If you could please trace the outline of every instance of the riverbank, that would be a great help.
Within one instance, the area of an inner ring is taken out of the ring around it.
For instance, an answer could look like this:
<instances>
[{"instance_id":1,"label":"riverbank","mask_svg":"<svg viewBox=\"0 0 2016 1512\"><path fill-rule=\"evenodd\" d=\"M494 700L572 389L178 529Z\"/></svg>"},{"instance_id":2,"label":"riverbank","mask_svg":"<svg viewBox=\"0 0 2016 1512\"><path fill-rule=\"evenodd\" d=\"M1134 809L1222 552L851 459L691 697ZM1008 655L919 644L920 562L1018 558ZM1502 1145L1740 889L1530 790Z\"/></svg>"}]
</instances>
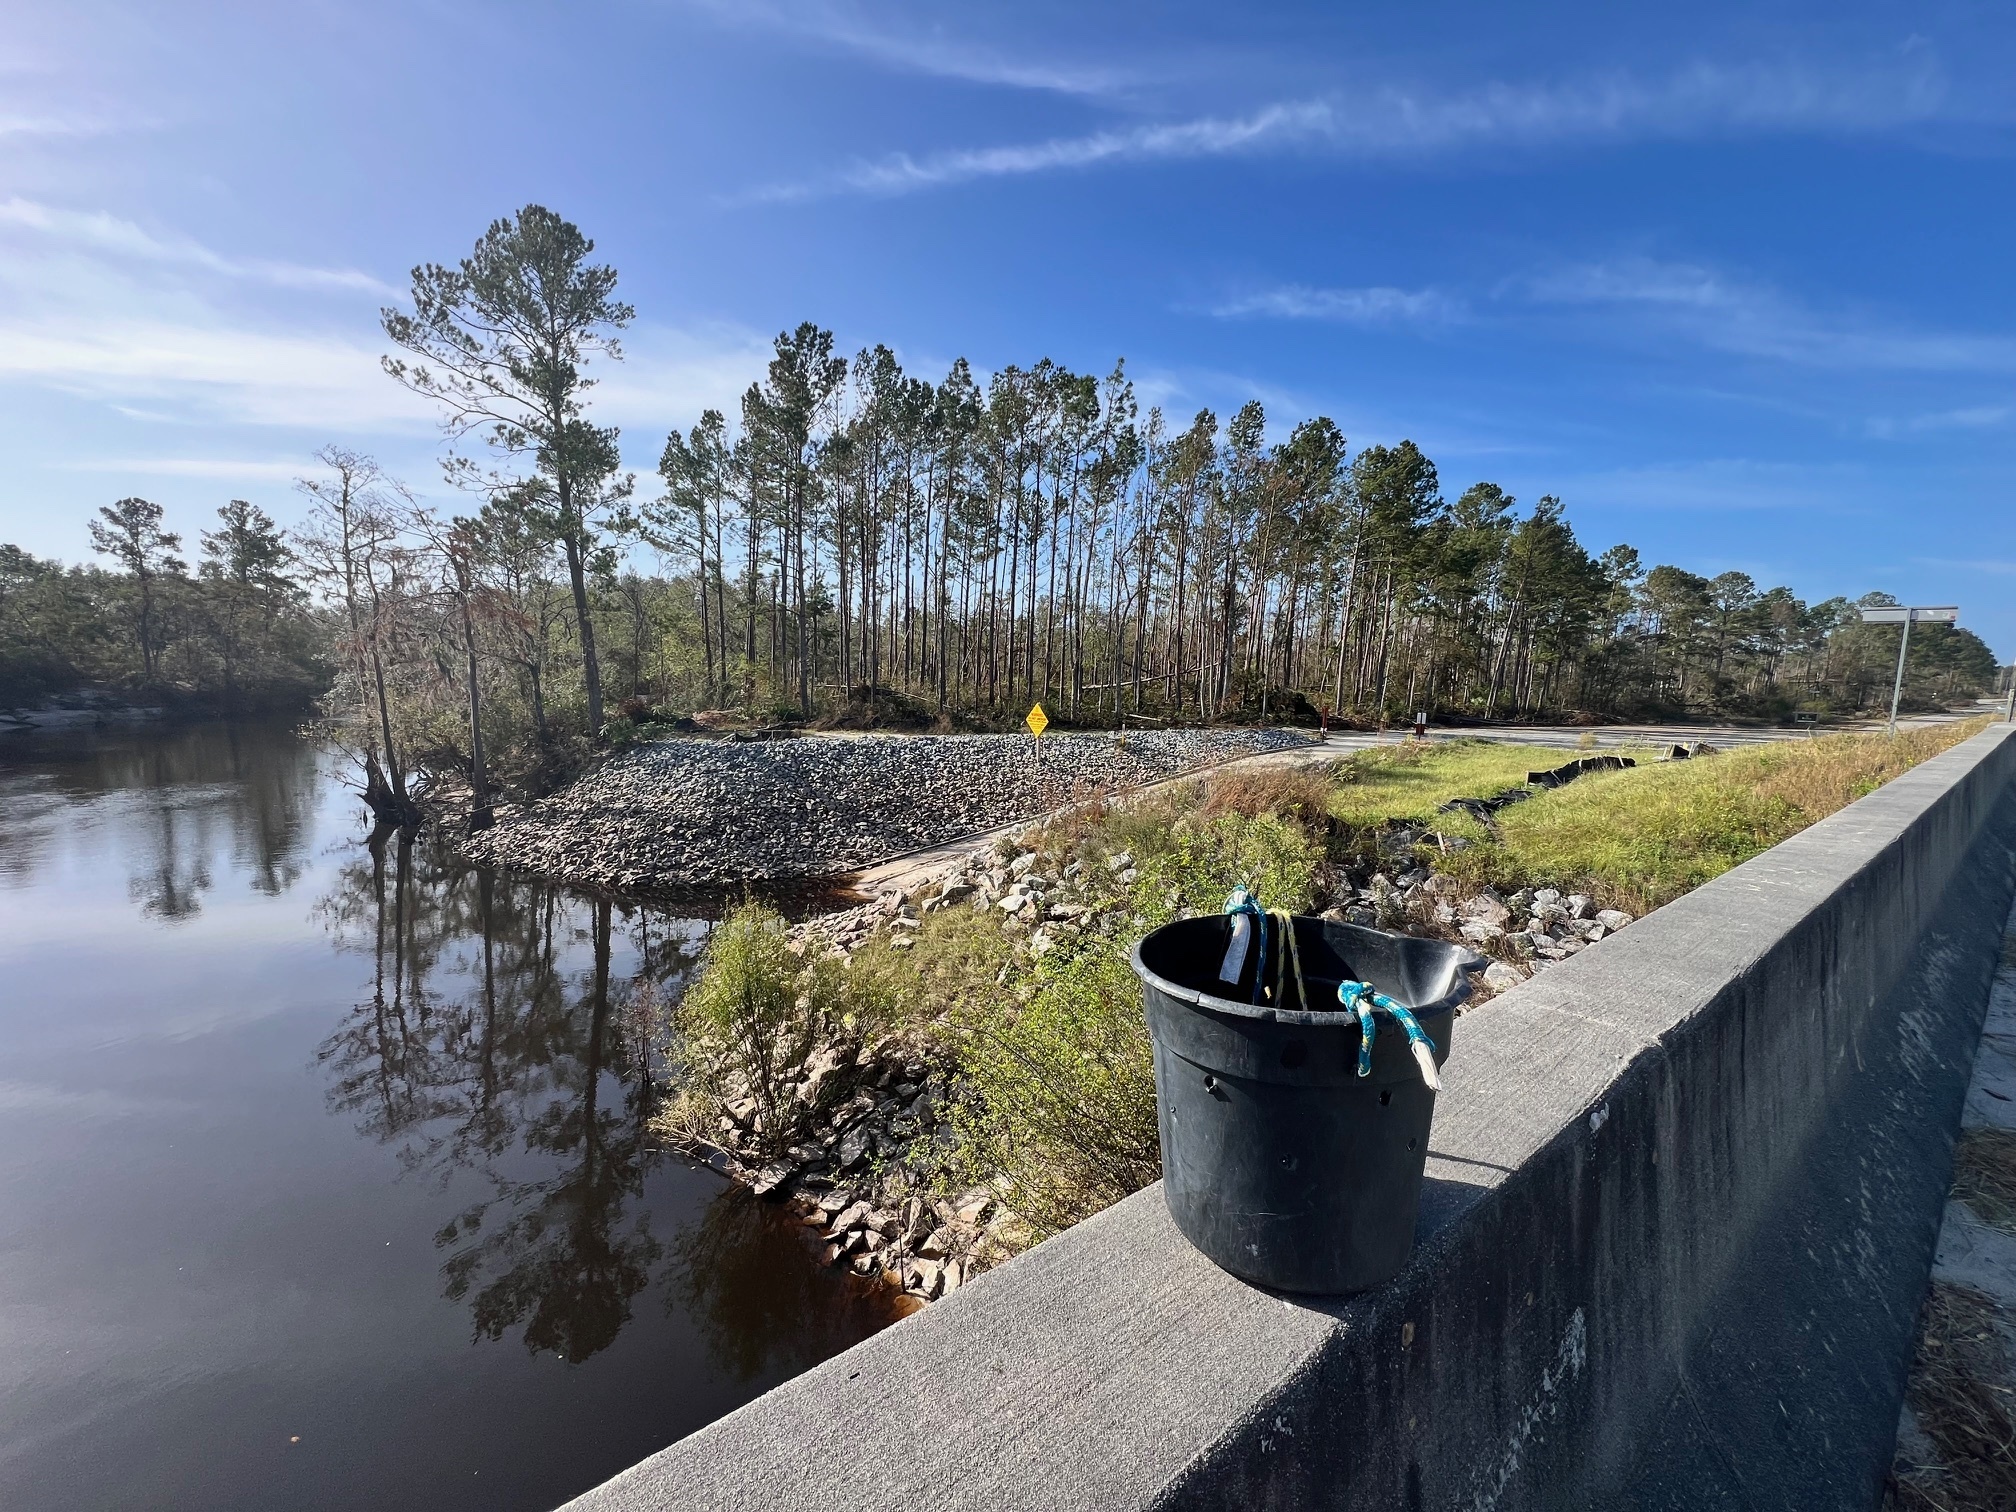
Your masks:
<instances>
[{"instance_id":1,"label":"riverbank","mask_svg":"<svg viewBox=\"0 0 2016 1512\"><path fill-rule=\"evenodd\" d=\"M161 689L149 694L102 688L86 688L47 696L34 703L0 707L0 737L60 735L95 729L130 729L234 719L270 721L305 716L312 711L313 697L299 696L263 700L232 707L219 695L194 695L173 689Z\"/></svg>"},{"instance_id":2,"label":"riverbank","mask_svg":"<svg viewBox=\"0 0 2016 1512\"><path fill-rule=\"evenodd\" d=\"M802 737L770 741L679 739L641 744L612 756L551 798L498 809L495 825L464 842L464 854L473 861L614 891L649 894L842 874L900 854L1040 815L1064 805L1130 790L1229 758L1310 745L1309 734L1283 730L1201 730L1044 737L1039 749L1026 735Z\"/></svg>"},{"instance_id":3,"label":"riverbank","mask_svg":"<svg viewBox=\"0 0 2016 1512\"><path fill-rule=\"evenodd\" d=\"M660 1130L761 1195L787 1200L819 1232L825 1260L902 1288L920 1304L1154 1179L1160 1168L1147 1040L1126 949L1166 918L1219 909L1233 884L1252 883L1268 905L1459 942L1488 957L1479 996L1489 996L1603 942L1650 908L1755 854L1972 732L1959 725L1899 738L1839 737L1657 765L1591 773L1559 788L1537 784L1486 822L1446 803L1501 792L1505 778L1560 765L1559 751L1461 743L1368 751L1319 770L1242 766L1131 798L1083 804L971 852L855 908L751 934L745 944L770 952L780 1010L803 1049L765 1069L717 1056L688 1088ZM675 1017L688 1045L707 1061L705 1028ZM734 965L709 958L702 980Z\"/></svg>"}]
</instances>

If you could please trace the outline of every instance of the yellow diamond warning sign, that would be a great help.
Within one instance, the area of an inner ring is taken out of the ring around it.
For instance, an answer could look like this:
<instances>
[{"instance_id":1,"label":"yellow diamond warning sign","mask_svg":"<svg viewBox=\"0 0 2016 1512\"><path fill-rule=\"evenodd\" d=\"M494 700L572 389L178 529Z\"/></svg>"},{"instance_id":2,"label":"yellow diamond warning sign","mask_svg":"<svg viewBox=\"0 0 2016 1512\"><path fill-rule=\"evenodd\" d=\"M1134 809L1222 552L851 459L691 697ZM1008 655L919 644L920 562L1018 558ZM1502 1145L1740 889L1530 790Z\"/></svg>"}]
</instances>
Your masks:
<instances>
[{"instance_id":1,"label":"yellow diamond warning sign","mask_svg":"<svg viewBox=\"0 0 2016 1512\"><path fill-rule=\"evenodd\" d=\"M1050 723L1042 706L1039 702L1029 712L1025 719L1026 724L1033 736L1039 737Z\"/></svg>"}]
</instances>

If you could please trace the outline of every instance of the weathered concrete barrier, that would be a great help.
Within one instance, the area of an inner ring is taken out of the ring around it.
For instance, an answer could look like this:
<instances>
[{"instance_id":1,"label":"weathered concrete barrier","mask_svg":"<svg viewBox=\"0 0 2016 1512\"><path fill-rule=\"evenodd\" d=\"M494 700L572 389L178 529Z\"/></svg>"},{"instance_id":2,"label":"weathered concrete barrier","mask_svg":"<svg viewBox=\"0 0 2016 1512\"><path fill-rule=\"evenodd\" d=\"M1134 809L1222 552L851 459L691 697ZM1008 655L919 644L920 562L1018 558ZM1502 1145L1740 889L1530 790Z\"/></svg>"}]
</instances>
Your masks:
<instances>
[{"instance_id":1,"label":"weathered concrete barrier","mask_svg":"<svg viewBox=\"0 0 2016 1512\"><path fill-rule=\"evenodd\" d=\"M1951 1163L1951 1149L2016 872L2016 742L2006 727L1982 735L1465 1018L1438 1112L1417 1252L1403 1276L1376 1292L1326 1303L1268 1295L1217 1270L1180 1239L1153 1187L673 1446L572 1504L582 1512L694 1507L740 1509L1239 1507L1243 1508L1871 1508L1879 1496Z\"/></svg>"}]
</instances>

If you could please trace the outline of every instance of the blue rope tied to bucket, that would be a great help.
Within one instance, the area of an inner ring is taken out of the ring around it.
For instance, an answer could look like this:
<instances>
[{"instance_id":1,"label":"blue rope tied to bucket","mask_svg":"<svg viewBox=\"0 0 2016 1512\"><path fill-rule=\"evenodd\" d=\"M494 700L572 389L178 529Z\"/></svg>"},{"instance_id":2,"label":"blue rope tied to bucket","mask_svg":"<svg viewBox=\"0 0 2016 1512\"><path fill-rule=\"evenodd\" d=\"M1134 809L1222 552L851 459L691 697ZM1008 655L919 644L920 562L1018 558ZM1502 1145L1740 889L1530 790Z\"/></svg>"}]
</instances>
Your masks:
<instances>
[{"instance_id":1,"label":"blue rope tied to bucket","mask_svg":"<svg viewBox=\"0 0 2016 1512\"><path fill-rule=\"evenodd\" d=\"M1361 1029L1361 1038L1356 1075L1363 1077L1370 1075L1373 1044L1376 1031L1375 1012L1384 1012L1398 1023L1404 1032L1425 1084L1432 1090L1440 1090L1439 1074L1434 1061L1435 1046L1409 1008L1386 995L1378 992L1368 982L1349 981L1339 984L1338 997L1343 1007L1356 1015Z\"/></svg>"},{"instance_id":2,"label":"blue rope tied to bucket","mask_svg":"<svg viewBox=\"0 0 2016 1512\"><path fill-rule=\"evenodd\" d=\"M1289 913L1272 914L1262 907L1251 885L1240 885L1226 899L1225 914L1235 921L1249 917L1257 934L1258 951L1250 1001L1258 1005L1266 995L1273 996L1278 1006L1289 1001L1286 976L1292 962L1295 1003L1308 1007L1293 919ZM1432 1090L1440 1091L1439 1073L1434 1060L1435 1045L1407 1006L1378 991L1368 982L1348 981L1339 984L1338 998L1344 1009L1356 1016L1362 1033L1356 1072L1361 1078L1370 1074L1377 1013L1385 1013L1401 1026L1425 1084ZM1277 924L1287 939L1277 970L1276 991L1269 995L1267 971L1270 922ZM1237 970L1229 978L1236 982Z\"/></svg>"},{"instance_id":3,"label":"blue rope tied to bucket","mask_svg":"<svg viewBox=\"0 0 2016 1512\"><path fill-rule=\"evenodd\" d=\"M1269 916L1250 887L1241 884L1227 897L1224 913L1235 920L1242 916L1252 918L1257 932L1258 952L1250 1001L1256 1004L1260 1002L1266 978Z\"/></svg>"}]
</instances>

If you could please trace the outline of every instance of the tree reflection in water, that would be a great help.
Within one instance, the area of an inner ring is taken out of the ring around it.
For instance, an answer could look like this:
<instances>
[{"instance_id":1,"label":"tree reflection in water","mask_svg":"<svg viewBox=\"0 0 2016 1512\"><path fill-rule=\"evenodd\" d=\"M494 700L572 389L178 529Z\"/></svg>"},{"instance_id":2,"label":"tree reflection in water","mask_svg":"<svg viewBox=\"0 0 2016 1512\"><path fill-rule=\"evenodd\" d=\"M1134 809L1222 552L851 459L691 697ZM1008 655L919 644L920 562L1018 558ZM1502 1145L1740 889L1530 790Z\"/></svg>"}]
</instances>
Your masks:
<instances>
[{"instance_id":1,"label":"tree reflection in water","mask_svg":"<svg viewBox=\"0 0 2016 1512\"><path fill-rule=\"evenodd\" d=\"M1 747L0 794L7 802L7 822L0 826L0 883L26 887L52 862L85 805L99 805L92 819L129 870L127 893L147 917L176 924L196 917L220 877L240 876L255 892L275 898L300 878L307 863L308 830L321 790L316 748L282 725L221 723L152 731L79 731Z\"/></svg>"},{"instance_id":2,"label":"tree reflection in water","mask_svg":"<svg viewBox=\"0 0 2016 1512\"><path fill-rule=\"evenodd\" d=\"M701 1221L674 1239L667 1308L683 1308L702 1329L717 1365L740 1381L786 1379L843 1350L894 1319L906 1304L880 1285L810 1263L804 1227L784 1208L759 1200L737 1187L710 1204Z\"/></svg>"},{"instance_id":3,"label":"tree reflection in water","mask_svg":"<svg viewBox=\"0 0 2016 1512\"><path fill-rule=\"evenodd\" d=\"M544 883L502 879L454 864L426 845L391 839L347 866L318 911L339 942L372 955L372 987L318 1051L333 1076L331 1107L360 1118L360 1129L391 1145L408 1172L448 1185L458 1171L475 1170L491 1190L439 1230L448 1297L470 1304L477 1338L499 1339L517 1329L528 1348L582 1361L613 1342L664 1251L639 1200L655 1158L645 1126L651 1109L650 1046L625 1011L643 981L672 989L691 968L700 927L572 894Z\"/></svg>"}]
</instances>

